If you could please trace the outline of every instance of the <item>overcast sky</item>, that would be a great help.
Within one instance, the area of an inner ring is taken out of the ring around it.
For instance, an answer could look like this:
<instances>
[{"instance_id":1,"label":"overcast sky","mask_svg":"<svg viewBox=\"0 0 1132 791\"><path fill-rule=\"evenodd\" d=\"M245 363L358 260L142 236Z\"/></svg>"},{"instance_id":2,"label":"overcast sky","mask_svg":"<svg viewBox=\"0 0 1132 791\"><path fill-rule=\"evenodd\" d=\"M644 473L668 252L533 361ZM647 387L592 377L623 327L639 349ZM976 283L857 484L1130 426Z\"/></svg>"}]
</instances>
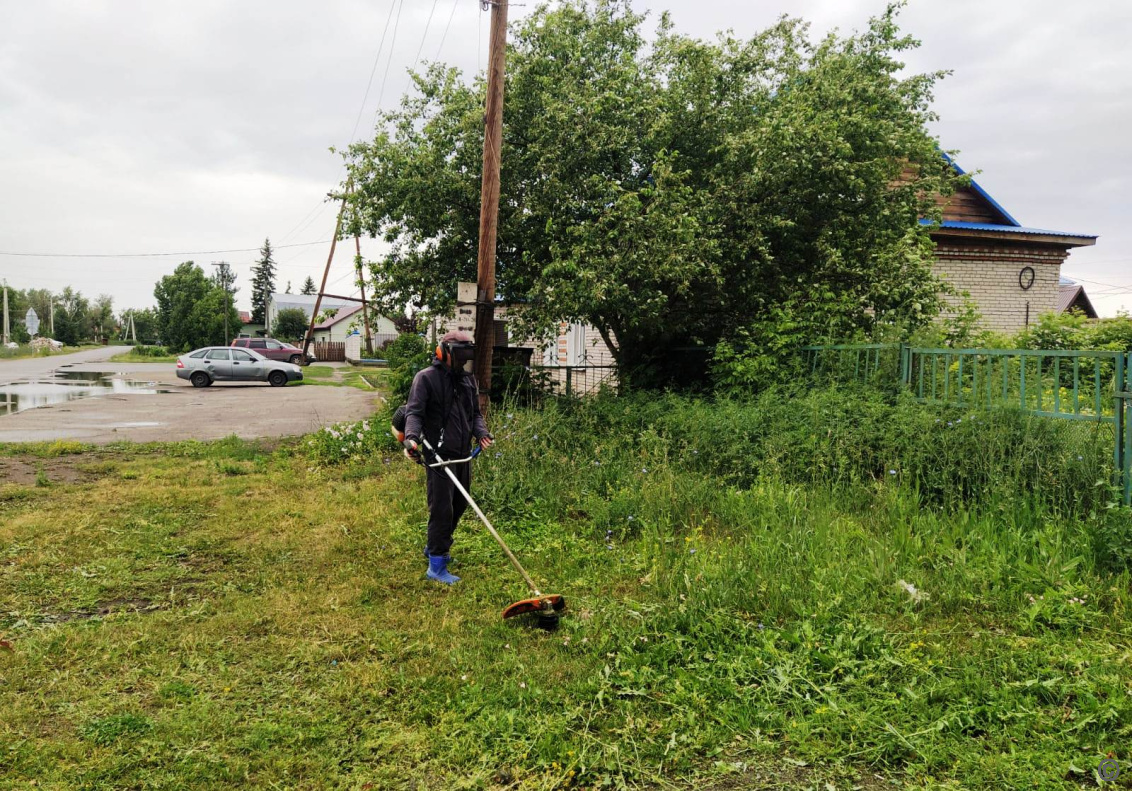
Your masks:
<instances>
[{"instance_id":1,"label":"overcast sky","mask_svg":"<svg viewBox=\"0 0 1132 791\"><path fill-rule=\"evenodd\" d=\"M322 275L336 210L321 200L342 178L341 162L327 148L348 144L359 117L358 137L370 133L376 107L392 107L407 87L406 71L417 59L440 59L474 72L486 57L487 15L476 0L405 0L395 34L389 30L366 103L362 101L393 0L254 1L85 0L78 2L0 0L0 252L109 254L256 249L267 236L278 247L279 287ZM902 16L904 28L924 42L908 63L914 70L953 69L937 93L938 135L966 170L982 170L978 181L1024 225L1100 235L1097 246L1073 251L1062 272L1083 282L1103 315L1132 308L1131 149L1126 142L1132 122L1132 3L1100 0L1073 4L1051 0L913 0ZM154 282L190 256L203 266L222 258L236 266L239 306L248 307L252 252L141 258L0 257L0 278L15 287L76 288L91 296L109 292L118 308L151 306ZM817 31L858 28L885 6L884 0L794 0L776 3L732 0L635 0L638 10L670 11L678 31L703 38L727 27L747 37L786 13L809 19ZM344 246L331 269L329 292L351 289L352 245ZM531 11L532 5L512 8L512 18ZM363 241L363 252L377 253L376 243Z\"/></svg>"}]
</instances>

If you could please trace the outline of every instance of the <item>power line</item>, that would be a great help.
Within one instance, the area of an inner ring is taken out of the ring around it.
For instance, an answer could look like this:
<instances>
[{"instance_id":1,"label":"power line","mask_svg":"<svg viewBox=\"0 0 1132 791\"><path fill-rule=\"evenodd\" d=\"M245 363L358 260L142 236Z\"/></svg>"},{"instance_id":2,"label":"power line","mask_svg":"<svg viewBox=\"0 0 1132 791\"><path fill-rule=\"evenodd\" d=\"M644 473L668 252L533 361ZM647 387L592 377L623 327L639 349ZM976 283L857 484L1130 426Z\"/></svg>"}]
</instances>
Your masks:
<instances>
[{"instance_id":1,"label":"power line","mask_svg":"<svg viewBox=\"0 0 1132 791\"><path fill-rule=\"evenodd\" d=\"M389 30L389 23L393 13L394 7L397 3L397 0L392 0L390 6L389 13L383 30L383 34L377 50L363 99L357 115L353 131L351 135L351 145L356 137L358 128L372 84L373 78L379 63L385 40Z\"/></svg>"},{"instance_id":2,"label":"power line","mask_svg":"<svg viewBox=\"0 0 1132 791\"><path fill-rule=\"evenodd\" d=\"M390 7L381 39L379 43L363 97L350 138L350 146L354 142L371 88L384 46L389 29L389 21L399 0L391 0ZM315 211L321 216L327 204L326 199L321 199L317 205L311 210L286 234L282 237L283 241L300 230L300 225L304 228L314 221Z\"/></svg>"},{"instance_id":3,"label":"power line","mask_svg":"<svg viewBox=\"0 0 1132 791\"><path fill-rule=\"evenodd\" d=\"M138 258L207 255L233 253L259 252L261 247L247 248L178 252L144 253L122 253L118 254L96 253L45 253L23 252L0 251L0 256L27 257L76 258ZM312 242L278 245L275 249L311 246L325 244L330 240L322 240Z\"/></svg>"},{"instance_id":4,"label":"power line","mask_svg":"<svg viewBox=\"0 0 1132 791\"><path fill-rule=\"evenodd\" d=\"M385 69L374 117L374 126L376 126L377 118L380 112L382 102L394 52L399 25L399 20L403 4L403 0L399 0L397 8L397 13L394 21L393 36Z\"/></svg>"},{"instance_id":5,"label":"power line","mask_svg":"<svg viewBox=\"0 0 1132 791\"><path fill-rule=\"evenodd\" d=\"M316 212L322 214L320 210L324 209L327 203L326 198L321 198L317 204L289 231L279 240L284 243L287 239L300 230L300 225L305 229L307 223L312 220Z\"/></svg>"},{"instance_id":6,"label":"power line","mask_svg":"<svg viewBox=\"0 0 1132 791\"><path fill-rule=\"evenodd\" d=\"M1065 276L1073 280L1078 280L1082 282L1107 288L1125 290L1132 289L1132 285L1124 284L1126 285L1120 285L1095 281L1084 278L1067 275Z\"/></svg>"},{"instance_id":7,"label":"power line","mask_svg":"<svg viewBox=\"0 0 1132 791\"><path fill-rule=\"evenodd\" d=\"M460 0L454 0L452 10L447 21L442 37L435 56L433 60L438 61L453 19Z\"/></svg>"},{"instance_id":8,"label":"power line","mask_svg":"<svg viewBox=\"0 0 1132 791\"><path fill-rule=\"evenodd\" d=\"M410 71L416 68L418 62L425 43L431 22L438 4L439 0L433 0L433 3L419 47Z\"/></svg>"}]
</instances>

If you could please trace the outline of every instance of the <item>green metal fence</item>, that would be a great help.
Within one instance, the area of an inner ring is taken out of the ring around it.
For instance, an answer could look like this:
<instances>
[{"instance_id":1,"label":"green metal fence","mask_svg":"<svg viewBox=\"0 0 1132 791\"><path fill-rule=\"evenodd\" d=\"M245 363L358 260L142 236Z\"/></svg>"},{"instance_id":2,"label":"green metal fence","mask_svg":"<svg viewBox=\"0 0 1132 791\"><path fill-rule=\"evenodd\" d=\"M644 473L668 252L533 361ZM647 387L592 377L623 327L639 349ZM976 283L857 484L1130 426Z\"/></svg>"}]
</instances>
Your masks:
<instances>
[{"instance_id":1,"label":"green metal fence","mask_svg":"<svg viewBox=\"0 0 1132 791\"><path fill-rule=\"evenodd\" d=\"M1132 504L1132 353L1094 350L1021 350L932 348L893 344L844 344L803 347L803 362L813 378L876 384L899 384L924 402L972 408L1015 407L1032 414L1055 419L1085 421L1112 431L1113 459L1125 504Z\"/></svg>"}]
</instances>

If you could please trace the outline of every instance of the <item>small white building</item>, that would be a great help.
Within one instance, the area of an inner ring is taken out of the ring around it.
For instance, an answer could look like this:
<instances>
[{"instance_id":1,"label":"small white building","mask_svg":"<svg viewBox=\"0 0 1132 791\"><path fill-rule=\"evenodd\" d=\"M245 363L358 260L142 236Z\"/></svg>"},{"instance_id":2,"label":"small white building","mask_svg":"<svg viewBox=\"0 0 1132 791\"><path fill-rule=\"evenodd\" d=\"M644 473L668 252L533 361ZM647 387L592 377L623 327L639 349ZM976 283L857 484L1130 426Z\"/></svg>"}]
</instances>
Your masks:
<instances>
[{"instance_id":1,"label":"small white building","mask_svg":"<svg viewBox=\"0 0 1132 791\"><path fill-rule=\"evenodd\" d=\"M337 342L344 342L347 336L353 332L364 333L364 326L360 303L353 303L348 306L339 308L333 316L315 325L313 338L316 343ZM398 333L395 324L385 316L370 316L370 329L375 347L380 347L383 343L396 337Z\"/></svg>"},{"instance_id":2,"label":"small white building","mask_svg":"<svg viewBox=\"0 0 1132 791\"><path fill-rule=\"evenodd\" d=\"M266 324L269 332L274 325L279 312L284 309L296 308L302 310L309 321L314 309L317 295L310 295L279 293L273 293L268 302L266 312ZM324 296L319 307L320 313L352 306L358 303L327 296Z\"/></svg>"}]
</instances>

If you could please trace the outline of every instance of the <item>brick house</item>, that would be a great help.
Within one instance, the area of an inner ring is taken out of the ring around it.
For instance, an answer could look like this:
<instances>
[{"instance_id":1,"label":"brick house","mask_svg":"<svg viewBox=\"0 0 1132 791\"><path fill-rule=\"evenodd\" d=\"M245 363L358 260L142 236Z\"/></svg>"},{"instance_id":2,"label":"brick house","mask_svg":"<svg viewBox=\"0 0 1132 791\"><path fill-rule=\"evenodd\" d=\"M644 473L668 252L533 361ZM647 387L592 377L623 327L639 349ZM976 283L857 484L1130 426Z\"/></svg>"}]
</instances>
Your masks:
<instances>
[{"instance_id":1,"label":"brick house","mask_svg":"<svg viewBox=\"0 0 1132 791\"><path fill-rule=\"evenodd\" d=\"M1095 245L1097 236L1025 227L1012 216L973 179L970 184L940 202L943 206L943 222L930 233L937 246L934 272L960 291L968 293L982 315L982 328L999 332L1016 332L1035 320L1039 314L1059 310L1060 268L1072 248ZM958 165L950 162L957 172L963 174Z\"/></svg>"}]
</instances>

